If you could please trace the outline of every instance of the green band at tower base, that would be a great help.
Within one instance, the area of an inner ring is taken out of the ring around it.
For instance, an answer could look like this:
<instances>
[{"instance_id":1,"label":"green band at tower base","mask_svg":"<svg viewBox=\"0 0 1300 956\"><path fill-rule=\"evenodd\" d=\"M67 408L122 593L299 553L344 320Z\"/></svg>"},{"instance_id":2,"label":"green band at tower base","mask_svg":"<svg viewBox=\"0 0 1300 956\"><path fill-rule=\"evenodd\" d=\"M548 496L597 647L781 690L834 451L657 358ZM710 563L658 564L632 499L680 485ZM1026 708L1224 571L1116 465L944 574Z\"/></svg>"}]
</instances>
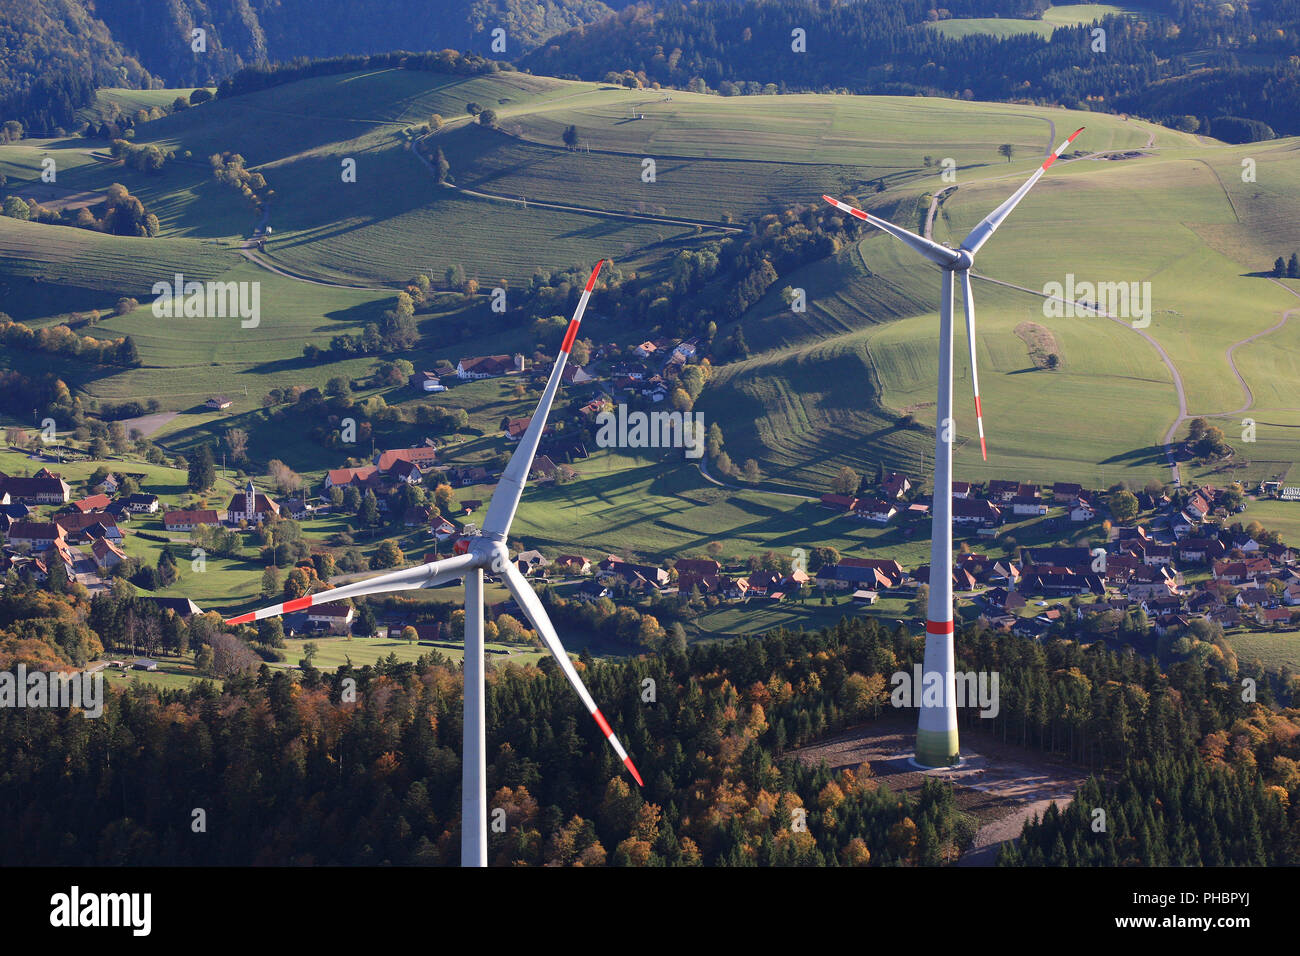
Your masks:
<instances>
[{"instance_id":1,"label":"green band at tower base","mask_svg":"<svg viewBox=\"0 0 1300 956\"><path fill-rule=\"evenodd\" d=\"M918 729L915 759L922 766L935 768L955 765L960 760L958 734L956 728L946 731L931 731Z\"/></svg>"}]
</instances>

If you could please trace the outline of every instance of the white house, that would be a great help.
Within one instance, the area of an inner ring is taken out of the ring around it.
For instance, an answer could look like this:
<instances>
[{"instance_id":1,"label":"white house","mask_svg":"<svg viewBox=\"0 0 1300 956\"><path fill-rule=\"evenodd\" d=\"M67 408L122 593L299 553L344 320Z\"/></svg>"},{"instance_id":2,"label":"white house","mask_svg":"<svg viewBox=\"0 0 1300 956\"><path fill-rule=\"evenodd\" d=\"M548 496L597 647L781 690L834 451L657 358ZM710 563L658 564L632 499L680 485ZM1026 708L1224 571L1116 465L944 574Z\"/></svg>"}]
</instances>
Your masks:
<instances>
[{"instance_id":1,"label":"white house","mask_svg":"<svg viewBox=\"0 0 1300 956\"><path fill-rule=\"evenodd\" d=\"M324 625L331 634L347 634L355 617L355 609L341 602L330 602L310 608L307 612L307 620L310 625Z\"/></svg>"}]
</instances>

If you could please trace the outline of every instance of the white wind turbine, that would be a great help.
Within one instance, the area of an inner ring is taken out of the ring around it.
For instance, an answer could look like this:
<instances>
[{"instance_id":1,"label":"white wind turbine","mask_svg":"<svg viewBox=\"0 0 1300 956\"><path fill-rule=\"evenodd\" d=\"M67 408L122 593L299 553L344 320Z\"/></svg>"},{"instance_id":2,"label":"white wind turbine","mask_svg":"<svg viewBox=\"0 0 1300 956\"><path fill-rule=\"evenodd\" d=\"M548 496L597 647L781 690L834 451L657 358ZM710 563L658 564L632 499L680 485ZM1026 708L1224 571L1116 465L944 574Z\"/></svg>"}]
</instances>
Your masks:
<instances>
[{"instance_id":1,"label":"white wind turbine","mask_svg":"<svg viewBox=\"0 0 1300 956\"><path fill-rule=\"evenodd\" d=\"M825 195L825 202L892 235L942 269L936 431L929 593L923 673L943 675L943 700L937 704L927 704L923 695L918 718L916 763L929 767L951 766L960 759L955 696L955 662L952 599L952 442L954 435L952 388L954 274L961 283L969 349L975 410L982 455L987 460L976 364L975 321L970 275L974 257L1025 195L1082 131L1080 127L1058 147L1017 191L974 227L957 250L938 243Z\"/></svg>"},{"instance_id":2,"label":"white wind turbine","mask_svg":"<svg viewBox=\"0 0 1300 956\"><path fill-rule=\"evenodd\" d=\"M515 564L509 559L506 541L578 328L604 260L597 262L577 305L536 412L502 476L493 495L481 533L451 557L295 599L228 619L228 625L239 625L333 601L397 591L434 587L461 578L465 579L464 728L462 794L462 866L487 866L487 819L483 623L483 570L499 575L545 643L580 699L639 786L643 780L579 677L539 599Z\"/></svg>"}]
</instances>

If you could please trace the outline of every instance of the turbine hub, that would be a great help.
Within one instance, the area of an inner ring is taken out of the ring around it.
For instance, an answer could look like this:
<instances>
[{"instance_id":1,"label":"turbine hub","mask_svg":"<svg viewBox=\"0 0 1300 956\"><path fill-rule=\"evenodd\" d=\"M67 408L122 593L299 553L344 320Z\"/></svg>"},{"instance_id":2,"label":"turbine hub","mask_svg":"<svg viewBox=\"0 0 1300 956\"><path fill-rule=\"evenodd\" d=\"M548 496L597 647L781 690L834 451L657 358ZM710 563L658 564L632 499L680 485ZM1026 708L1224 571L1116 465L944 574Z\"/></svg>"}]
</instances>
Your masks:
<instances>
[{"instance_id":1,"label":"turbine hub","mask_svg":"<svg viewBox=\"0 0 1300 956\"><path fill-rule=\"evenodd\" d=\"M973 253L963 248L955 250L959 254L952 267L955 271L968 270L973 266Z\"/></svg>"},{"instance_id":2,"label":"turbine hub","mask_svg":"<svg viewBox=\"0 0 1300 956\"><path fill-rule=\"evenodd\" d=\"M504 543L498 540L480 536L469 545L469 554L476 558L475 565L485 570L500 573L509 559L508 552Z\"/></svg>"}]
</instances>

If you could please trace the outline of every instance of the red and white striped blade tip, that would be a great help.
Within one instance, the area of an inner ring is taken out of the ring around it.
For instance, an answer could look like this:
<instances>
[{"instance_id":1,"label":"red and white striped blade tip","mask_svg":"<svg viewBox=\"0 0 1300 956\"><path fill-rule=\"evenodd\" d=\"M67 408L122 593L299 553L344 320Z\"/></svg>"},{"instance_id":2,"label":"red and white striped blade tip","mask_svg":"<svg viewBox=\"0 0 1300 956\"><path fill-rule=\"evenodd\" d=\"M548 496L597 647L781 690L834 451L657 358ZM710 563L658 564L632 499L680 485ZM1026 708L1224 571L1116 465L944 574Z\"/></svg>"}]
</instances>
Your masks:
<instances>
[{"instance_id":1,"label":"red and white striped blade tip","mask_svg":"<svg viewBox=\"0 0 1300 956\"><path fill-rule=\"evenodd\" d=\"M311 594L306 596L263 609L271 612L276 615L289 613L309 607L313 602ZM258 610L226 619L224 623L229 626L233 626L256 622Z\"/></svg>"},{"instance_id":2,"label":"red and white striped blade tip","mask_svg":"<svg viewBox=\"0 0 1300 956\"><path fill-rule=\"evenodd\" d=\"M987 451L985 439L983 435L981 435L980 440L981 444L981 448L983 460L987 461Z\"/></svg>"},{"instance_id":3,"label":"red and white striped blade tip","mask_svg":"<svg viewBox=\"0 0 1300 956\"><path fill-rule=\"evenodd\" d=\"M640 787L644 787L644 783L640 774L629 756L629 757L624 758L624 764Z\"/></svg>"},{"instance_id":4,"label":"red and white striped blade tip","mask_svg":"<svg viewBox=\"0 0 1300 956\"><path fill-rule=\"evenodd\" d=\"M868 220L870 215L846 203L837 200L829 196L824 194L822 198L829 204L842 211L861 219Z\"/></svg>"},{"instance_id":5,"label":"red and white striped blade tip","mask_svg":"<svg viewBox=\"0 0 1300 956\"><path fill-rule=\"evenodd\" d=\"M603 265L606 260L600 258L593 270L585 287L585 291L591 291L594 287L596 279Z\"/></svg>"}]
</instances>

